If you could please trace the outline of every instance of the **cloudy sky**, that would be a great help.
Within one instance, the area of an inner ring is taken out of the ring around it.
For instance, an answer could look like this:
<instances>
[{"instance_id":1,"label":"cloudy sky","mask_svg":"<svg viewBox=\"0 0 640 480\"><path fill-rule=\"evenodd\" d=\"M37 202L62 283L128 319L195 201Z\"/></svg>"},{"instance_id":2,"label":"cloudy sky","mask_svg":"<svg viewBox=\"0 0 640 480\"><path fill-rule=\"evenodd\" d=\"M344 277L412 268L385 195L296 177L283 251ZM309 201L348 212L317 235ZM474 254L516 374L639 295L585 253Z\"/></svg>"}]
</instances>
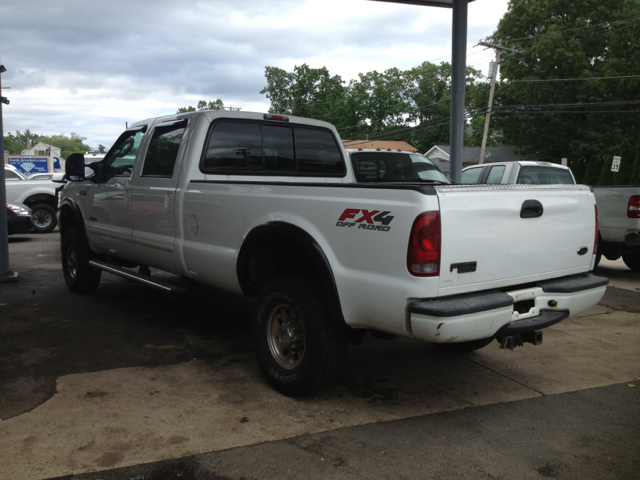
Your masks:
<instances>
[{"instance_id":1,"label":"cloudy sky","mask_svg":"<svg viewBox=\"0 0 640 480\"><path fill-rule=\"evenodd\" d=\"M260 90L266 85L265 66L275 66L289 70L304 63L316 68L326 66L332 75L340 75L346 82L360 73L394 67L407 69L426 61L437 63L451 60L451 9L392 4L362 0L210 0L206 1L158 0L3 0L0 6L0 61L7 69L2 78L3 93L12 103L3 107L4 133L28 129L40 135L73 132L88 138L86 143L95 148L100 144L109 147L128 122L176 112L179 107L196 104L201 99L209 100L222 99L225 105L237 106L247 111L267 111L269 103ZM477 0L469 4L467 63L481 69L486 74L493 52L476 46L477 42L493 32L507 9L508 0Z\"/></svg>"}]
</instances>

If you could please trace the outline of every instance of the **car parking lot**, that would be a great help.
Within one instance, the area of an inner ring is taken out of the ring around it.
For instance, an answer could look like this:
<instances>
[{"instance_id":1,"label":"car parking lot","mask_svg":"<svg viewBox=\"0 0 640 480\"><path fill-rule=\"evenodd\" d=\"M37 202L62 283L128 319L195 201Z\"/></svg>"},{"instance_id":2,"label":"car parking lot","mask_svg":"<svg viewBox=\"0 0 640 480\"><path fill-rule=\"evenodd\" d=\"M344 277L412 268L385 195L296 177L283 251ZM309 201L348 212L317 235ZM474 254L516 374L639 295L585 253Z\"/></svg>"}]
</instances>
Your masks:
<instances>
[{"instance_id":1,"label":"car parking lot","mask_svg":"<svg viewBox=\"0 0 640 480\"><path fill-rule=\"evenodd\" d=\"M42 235L18 235L9 239L10 265L20 276L20 282L0 284L0 465L3 478L175 478L347 478L640 478L640 410L640 278L620 262L603 261L595 273L612 279L605 296L598 306L545 330L543 345L501 351L496 343L472 354L450 354L418 341L366 338L361 346L351 347L345 372L336 384L315 397L296 399L284 397L265 384L254 358L249 326L253 302L234 295L203 288L177 300L105 273L96 293L80 296L67 291L60 265L58 231Z\"/></svg>"}]
</instances>

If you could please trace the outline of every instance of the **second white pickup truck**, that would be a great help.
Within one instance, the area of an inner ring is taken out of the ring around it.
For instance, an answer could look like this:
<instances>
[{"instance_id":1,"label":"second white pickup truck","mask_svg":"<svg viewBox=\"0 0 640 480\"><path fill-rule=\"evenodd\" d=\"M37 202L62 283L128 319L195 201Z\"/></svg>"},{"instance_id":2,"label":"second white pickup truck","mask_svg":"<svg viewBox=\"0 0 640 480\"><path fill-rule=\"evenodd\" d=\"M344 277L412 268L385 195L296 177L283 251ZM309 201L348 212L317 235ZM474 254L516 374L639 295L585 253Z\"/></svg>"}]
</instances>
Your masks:
<instances>
[{"instance_id":1,"label":"second white pickup truck","mask_svg":"<svg viewBox=\"0 0 640 480\"><path fill-rule=\"evenodd\" d=\"M541 342L540 330L595 305L603 296L608 280L588 273L595 258L596 221L595 200L588 186L452 185L424 155L393 151L345 151L333 125L311 119L245 112L205 111L148 119L135 124L122 134L103 160L89 166L96 174L86 179L83 156L74 154L66 160L68 182L62 191L59 217L64 278L72 292L88 292L98 287L102 270L169 292L178 288L148 275L151 266L197 282L259 299L252 326L257 357L266 378L278 391L294 396L311 393L330 383L343 368L348 340L357 341L366 330L427 341L461 352L481 348L497 338L504 347Z\"/></svg>"}]
</instances>

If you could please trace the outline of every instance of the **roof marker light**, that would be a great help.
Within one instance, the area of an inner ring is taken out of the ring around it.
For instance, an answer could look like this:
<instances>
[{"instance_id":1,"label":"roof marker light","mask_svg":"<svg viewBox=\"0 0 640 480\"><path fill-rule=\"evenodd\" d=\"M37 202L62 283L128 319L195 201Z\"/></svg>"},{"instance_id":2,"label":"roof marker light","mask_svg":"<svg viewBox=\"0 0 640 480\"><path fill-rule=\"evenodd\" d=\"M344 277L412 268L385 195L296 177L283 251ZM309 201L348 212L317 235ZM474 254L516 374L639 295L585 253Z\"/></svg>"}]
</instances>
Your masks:
<instances>
[{"instance_id":1,"label":"roof marker light","mask_svg":"<svg viewBox=\"0 0 640 480\"><path fill-rule=\"evenodd\" d=\"M403 150L400 148L399 148L396 150L400 152Z\"/></svg>"},{"instance_id":2,"label":"roof marker light","mask_svg":"<svg viewBox=\"0 0 640 480\"><path fill-rule=\"evenodd\" d=\"M379 147L377 147L376 150L379 151L382 149Z\"/></svg>"},{"instance_id":3,"label":"roof marker light","mask_svg":"<svg viewBox=\"0 0 640 480\"><path fill-rule=\"evenodd\" d=\"M388 146L387 151L391 151L391 148L389 147Z\"/></svg>"},{"instance_id":4,"label":"roof marker light","mask_svg":"<svg viewBox=\"0 0 640 480\"><path fill-rule=\"evenodd\" d=\"M359 146L358 151L362 151L363 149L364 148L360 147Z\"/></svg>"}]
</instances>

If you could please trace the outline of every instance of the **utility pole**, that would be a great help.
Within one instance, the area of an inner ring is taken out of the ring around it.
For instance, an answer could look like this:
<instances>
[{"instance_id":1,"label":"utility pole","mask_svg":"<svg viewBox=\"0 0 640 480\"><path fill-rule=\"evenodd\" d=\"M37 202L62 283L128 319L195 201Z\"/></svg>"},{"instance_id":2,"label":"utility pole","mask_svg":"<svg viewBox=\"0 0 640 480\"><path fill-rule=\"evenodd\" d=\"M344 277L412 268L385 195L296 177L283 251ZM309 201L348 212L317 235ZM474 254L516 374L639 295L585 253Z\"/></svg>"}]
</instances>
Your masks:
<instances>
[{"instance_id":1,"label":"utility pole","mask_svg":"<svg viewBox=\"0 0 640 480\"><path fill-rule=\"evenodd\" d=\"M14 281L18 281L18 274L11 271L9 267L8 237L7 220L6 195L6 190L4 166L4 145L2 115L2 104L9 104L9 100L1 95L1 74L6 71L5 65L0 65L0 151L2 155L2 168L0 171L0 282Z\"/></svg>"},{"instance_id":2,"label":"utility pole","mask_svg":"<svg viewBox=\"0 0 640 480\"><path fill-rule=\"evenodd\" d=\"M497 78L500 60L501 52L504 51L515 53L515 49L511 49L504 47L500 44L496 45L485 42L479 42L480 45L496 50L496 55L495 66L491 80L491 85L487 113L486 113L484 130L480 152L479 165L484 163L486 145L491 115L494 96L496 80Z\"/></svg>"}]
</instances>

